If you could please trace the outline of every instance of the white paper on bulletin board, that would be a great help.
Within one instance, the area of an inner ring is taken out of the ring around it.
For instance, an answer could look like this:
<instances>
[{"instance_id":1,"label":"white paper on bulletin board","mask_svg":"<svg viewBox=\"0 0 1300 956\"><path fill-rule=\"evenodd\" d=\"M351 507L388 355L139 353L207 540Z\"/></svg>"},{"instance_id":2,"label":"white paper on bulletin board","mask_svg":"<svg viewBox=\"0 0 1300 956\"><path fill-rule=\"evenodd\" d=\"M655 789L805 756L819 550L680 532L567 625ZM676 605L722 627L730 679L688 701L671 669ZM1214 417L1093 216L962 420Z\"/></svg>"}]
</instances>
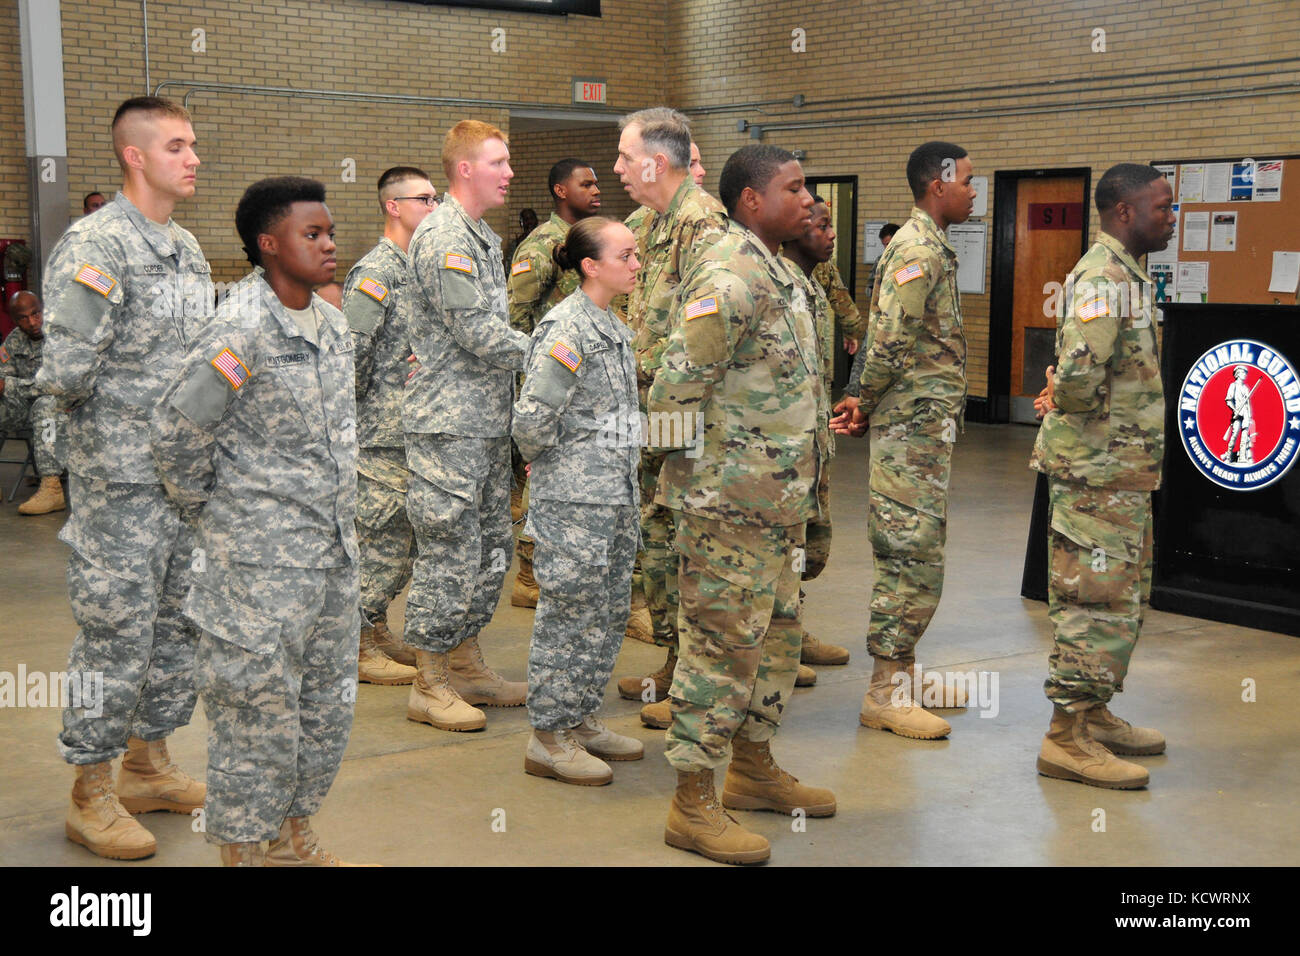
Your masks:
<instances>
[{"instance_id":1,"label":"white paper on bulletin board","mask_svg":"<svg viewBox=\"0 0 1300 956\"><path fill-rule=\"evenodd\" d=\"M958 257L957 279L959 292L974 294L985 294L985 269L987 238L987 225L983 223L951 224L947 230L947 236Z\"/></svg>"},{"instance_id":2,"label":"white paper on bulletin board","mask_svg":"<svg viewBox=\"0 0 1300 956\"><path fill-rule=\"evenodd\" d=\"M887 223L881 219L880 221L868 221L864 223L863 240L863 255L862 262L867 263L877 262L883 252L884 247L879 238L879 231Z\"/></svg>"}]
</instances>

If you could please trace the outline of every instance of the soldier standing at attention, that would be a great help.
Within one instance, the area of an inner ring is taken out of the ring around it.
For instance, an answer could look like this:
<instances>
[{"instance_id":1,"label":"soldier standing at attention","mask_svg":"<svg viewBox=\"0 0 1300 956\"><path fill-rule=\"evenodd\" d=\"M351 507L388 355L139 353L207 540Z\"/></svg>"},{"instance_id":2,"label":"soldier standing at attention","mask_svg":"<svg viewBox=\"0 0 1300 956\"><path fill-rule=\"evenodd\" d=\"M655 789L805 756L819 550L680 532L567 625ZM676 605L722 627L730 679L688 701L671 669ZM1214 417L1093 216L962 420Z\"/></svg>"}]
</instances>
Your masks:
<instances>
[{"instance_id":1,"label":"soldier standing at attention","mask_svg":"<svg viewBox=\"0 0 1300 956\"><path fill-rule=\"evenodd\" d=\"M842 398L831 426L840 434L861 435L870 422L871 444L869 533L874 553L874 577L868 640L875 667L860 712L861 724L912 738L931 739L948 735L951 728L945 720L927 712L911 699L916 645L936 611L942 588L948 490L952 449L964 410L966 394L966 350L956 277L957 259L944 234L948 224L965 222L973 208L972 164L965 150L948 142L927 142L912 152L907 164L907 177L916 203L910 217L886 249L877 267L881 277L873 301L859 398ZM955 707L965 703L949 684L944 702Z\"/></svg>"},{"instance_id":2,"label":"soldier standing at attention","mask_svg":"<svg viewBox=\"0 0 1300 956\"><path fill-rule=\"evenodd\" d=\"M1044 415L1030 465L1049 477L1049 613L1055 634L1045 691L1055 709L1036 764L1039 774L1105 788L1130 789L1146 786L1150 777L1143 767L1115 756L1162 754L1167 743L1158 730L1133 727L1107 709L1112 695L1122 689L1150 593L1152 549L1151 492L1159 486L1164 446L1164 401L1150 301L1133 301L1129 289L1151 290L1151 281L1139 264L1142 256L1165 249L1173 234L1172 189L1156 167L1125 162L1108 169L1097 184L1095 199L1102 225L1097 240L1077 263L1065 286L1069 300L1057 326L1057 367L1048 369L1048 387L1036 405Z\"/></svg>"},{"instance_id":3,"label":"soldier standing at attention","mask_svg":"<svg viewBox=\"0 0 1300 956\"><path fill-rule=\"evenodd\" d=\"M359 454L358 459L357 520L361 589L361 623L358 663L359 681L387 685L410 684L415 677L414 650L392 636L386 618L390 603L410 580L416 551L414 535L406 511L407 468L401 416L403 388L409 370L409 301L407 249L413 232L437 204L437 195L427 173L413 166L397 166L385 171L378 180L378 199L384 218L384 235L377 245L353 265L346 278L343 307L354 340Z\"/></svg>"},{"instance_id":4,"label":"soldier standing at attention","mask_svg":"<svg viewBox=\"0 0 1300 956\"><path fill-rule=\"evenodd\" d=\"M555 207L548 221L535 229L516 248L507 285L511 327L530 336L542 316L578 288L579 277L575 270L560 270L553 257L554 249L562 243L571 225L598 212L600 203L596 174L590 164L575 158L565 158L553 165L548 176L548 185ZM520 568L512 585L511 602L512 606L536 608L538 591L532 567L533 542L521 533L515 541ZM511 517L516 524L528 510L527 478L521 457L512 449Z\"/></svg>"},{"instance_id":5,"label":"soldier standing at attention","mask_svg":"<svg viewBox=\"0 0 1300 956\"><path fill-rule=\"evenodd\" d=\"M6 309L17 325L0 346L0 430L30 429L36 472L40 479L38 491L18 507L19 514L38 515L65 510L66 502L61 477L66 459L67 416L52 395L36 395L33 382L41 364L44 340L42 304L34 293L22 289L10 297Z\"/></svg>"},{"instance_id":6,"label":"soldier standing at attention","mask_svg":"<svg viewBox=\"0 0 1300 956\"><path fill-rule=\"evenodd\" d=\"M811 280L818 264L829 262L833 252L836 233L832 227L829 207L820 196L815 196L811 211L812 223L802 237L784 244L781 252ZM829 500L829 467L822 470L818 487L819 517L808 521L806 534L805 563L801 577L802 581L810 581L819 576L828 561L832 536ZM815 322L823 379L822 395L826 406L818 410L820 419L829 419L829 398L833 384L836 330L833 310L820 284L813 280ZM802 633L800 662L809 665L844 665L851 656L846 648L820 641L808 632L805 621ZM828 453L834 457L834 441L828 435ZM805 593L800 586L800 605L804 607Z\"/></svg>"},{"instance_id":7,"label":"soldier standing at attention","mask_svg":"<svg viewBox=\"0 0 1300 956\"><path fill-rule=\"evenodd\" d=\"M260 180L247 188L236 209L236 226L249 261L265 271L250 273L226 295L212 324L200 335L152 419L154 457L168 494L185 512L196 515L204 563L196 569L184 612L201 628L196 677L210 721L206 837L220 845L223 865L341 865L339 860L319 847L308 818L318 810L339 768L352 723L351 677L357 651L359 601L355 520L356 453L353 342L343 315L311 290L332 278L336 264L333 222L321 183L298 176Z\"/></svg>"},{"instance_id":8,"label":"soldier standing at attention","mask_svg":"<svg viewBox=\"0 0 1300 956\"><path fill-rule=\"evenodd\" d=\"M561 267L582 272L582 287L543 317L532 341L523 389L511 429L523 457L531 463L532 501L527 525L535 540L540 597L530 645L528 708L533 731L527 746L525 771L578 785L603 785L613 780L606 760L636 760L644 756L641 742L612 732L596 717L624 634L629 609L631 576L639 539L639 486L640 434L635 362L630 331L608 308L613 296L630 291L638 266L635 237L623 224L607 217L591 217L574 226L555 254Z\"/></svg>"},{"instance_id":9,"label":"soldier standing at attention","mask_svg":"<svg viewBox=\"0 0 1300 956\"><path fill-rule=\"evenodd\" d=\"M673 512L679 561L681 650L670 692L672 715L665 755L679 777L665 832L666 843L727 863L759 863L771 856L768 840L741 827L718 804L712 776L731 757L721 801L728 808L830 816L837 808L831 791L806 786L776 765L768 747L794 690L801 637L798 561L805 543L805 524L818 516L818 483L829 454L823 376L808 281L778 255L780 244L803 235L812 203L800 165L791 153L773 146L751 145L732 154L721 175L720 192L729 215L725 234L686 276L673 301L674 322L648 396L651 416L703 417L704 430L697 448L667 454L655 501Z\"/></svg>"},{"instance_id":10,"label":"soldier standing at attention","mask_svg":"<svg viewBox=\"0 0 1300 956\"><path fill-rule=\"evenodd\" d=\"M522 370L529 338L508 325L506 284L498 237L482 219L486 210L504 205L512 172L504 133L480 121L460 121L446 134L441 154L449 186L444 200L415 230L408 253L412 290L410 342L418 367L405 384L403 416L410 479L406 504L419 547L406 609L405 641L416 649L417 676L408 701L407 718L445 730L464 731L484 728L486 716L473 705L518 706L525 704L527 684L505 680L484 663L478 635L492 618L509 563L513 537L510 525L510 420L515 377Z\"/></svg>"},{"instance_id":11,"label":"soldier standing at attention","mask_svg":"<svg viewBox=\"0 0 1300 956\"><path fill-rule=\"evenodd\" d=\"M196 634L181 615L192 558L191 534L163 491L148 444L148 421L193 339L211 318L214 298L209 267L195 238L170 218L176 204L194 194L198 160L190 116L182 107L158 97L125 100L113 117L113 146L125 182L113 202L71 225L53 249L45 278L47 314L43 363L35 378L35 392L51 395L70 410L67 463L73 511L58 538L71 546L67 578L73 615L80 627L69 654L69 673L103 673L102 714L74 704L63 711L62 757L78 769L65 829L68 838L107 858L134 859L154 854L157 842L128 812L163 810L186 814L203 805L205 788L169 761L165 737L189 722L195 701L193 674ZM126 751L115 792L110 761Z\"/></svg>"},{"instance_id":12,"label":"soldier standing at attention","mask_svg":"<svg viewBox=\"0 0 1300 956\"><path fill-rule=\"evenodd\" d=\"M845 351L852 356L858 352L860 342L866 331L866 316L859 311L833 260L829 258L816 262L811 273L811 278L819 285L827 299L834 317L833 332L837 331L842 340ZM829 207L826 215L829 223ZM825 202L818 197L819 202Z\"/></svg>"},{"instance_id":13,"label":"soldier standing at attention","mask_svg":"<svg viewBox=\"0 0 1300 956\"><path fill-rule=\"evenodd\" d=\"M673 326L672 299L681 280L726 232L726 218L721 204L697 186L690 175L690 127L684 115L662 106L624 116L615 171L632 199L655 211L645 233L643 263L629 297L628 324L634 334L641 404L659 366L659 356ZM653 501L664 454L648 449L643 453L640 474L642 497L642 528L641 581L651 615L654 643L667 649L665 665L648 676L630 676L618 680L618 692L625 699L639 700L648 689L654 700L641 709L644 724L663 729L672 721L666 696L678 657L676 556L672 549L673 524L668 511Z\"/></svg>"}]
</instances>

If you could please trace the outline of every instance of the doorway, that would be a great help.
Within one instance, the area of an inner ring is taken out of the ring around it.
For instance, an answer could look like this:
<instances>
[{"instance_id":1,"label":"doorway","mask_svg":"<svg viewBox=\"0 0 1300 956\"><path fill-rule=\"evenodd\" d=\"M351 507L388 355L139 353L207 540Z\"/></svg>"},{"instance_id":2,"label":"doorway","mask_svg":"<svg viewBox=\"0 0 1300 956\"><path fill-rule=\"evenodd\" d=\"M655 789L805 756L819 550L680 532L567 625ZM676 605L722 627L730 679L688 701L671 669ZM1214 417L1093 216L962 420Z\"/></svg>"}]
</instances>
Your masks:
<instances>
[{"instance_id":1,"label":"doorway","mask_svg":"<svg viewBox=\"0 0 1300 956\"><path fill-rule=\"evenodd\" d=\"M864 315L869 304L856 301L857 219L857 176L814 176L806 179L806 188L810 194L819 195L826 200L830 210L832 226L836 234L833 260L843 280L859 309ZM835 357L833 383L838 389L847 382L852 361L838 340L832 350Z\"/></svg>"}]
</instances>

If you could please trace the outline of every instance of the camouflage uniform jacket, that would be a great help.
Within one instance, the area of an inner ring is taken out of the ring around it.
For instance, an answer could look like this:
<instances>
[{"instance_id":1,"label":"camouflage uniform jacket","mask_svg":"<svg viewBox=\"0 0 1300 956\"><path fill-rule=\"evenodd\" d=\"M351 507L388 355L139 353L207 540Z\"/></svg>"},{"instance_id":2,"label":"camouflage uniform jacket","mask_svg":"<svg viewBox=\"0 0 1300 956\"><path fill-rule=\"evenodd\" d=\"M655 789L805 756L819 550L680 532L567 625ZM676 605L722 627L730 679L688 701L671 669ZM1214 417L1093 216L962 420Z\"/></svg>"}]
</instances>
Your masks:
<instances>
[{"instance_id":1,"label":"camouflage uniform jacket","mask_svg":"<svg viewBox=\"0 0 1300 956\"><path fill-rule=\"evenodd\" d=\"M358 443L361 448L403 449L402 410L403 387L411 367L406 358L411 354L408 338L410 304L406 253L390 239L384 238L352 267L345 280L343 309L353 336L358 420Z\"/></svg>"},{"instance_id":2,"label":"camouflage uniform jacket","mask_svg":"<svg viewBox=\"0 0 1300 956\"><path fill-rule=\"evenodd\" d=\"M44 339L32 339L20 328L14 328L6 338L0 349L0 375L4 381L3 396L15 399L32 399L37 396L33 386L35 377L41 365Z\"/></svg>"},{"instance_id":3,"label":"camouflage uniform jacket","mask_svg":"<svg viewBox=\"0 0 1300 956\"><path fill-rule=\"evenodd\" d=\"M262 276L254 272L240 281L218 307L215 321L200 335L153 416L152 428L154 456L168 496L186 511L203 506L198 521L199 541L210 559L269 567L324 568L356 562L356 434L353 341L343 314L316 295L311 299L319 319L318 344L306 339Z\"/></svg>"},{"instance_id":4,"label":"camouflage uniform jacket","mask_svg":"<svg viewBox=\"0 0 1300 956\"><path fill-rule=\"evenodd\" d=\"M830 398L833 389L835 344L835 314L820 283L814 280L816 268L811 276L804 273L801 267L791 259L782 255L783 264L794 276L804 279L813 313L823 380L822 402L819 406L819 416L830 419ZM828 456L834 457L834 434L828 430Z\"/></svg>"},{"instance_id":5,"label":"camouflage uniform jacket","mask_svg":"<svg viewBox=\"0 0 1300 956\"><path fill-rule=\"evenodd\" d=\"M553 250L565 241L570 225L553 211L549 220L531 232L515 251L508 281L509 319L511 327L530 336L543 315L570 295L580 286L580 278L576 270L560 270L553 257Z\"/></svg>"},{"instance_id":6,"label":"camouflage uniform jacket","mask_svg":"<svg viewBox=\"0 0 1300 956\"><path fill-rule=\"evenodd\" d=\"M642 205L628 215L624 221L624 225L632 232L636 240L636 252L638 260L644 265L645 255L645 242L649 227L653 220L655 214L653 208ZM611 301L610 308L622 322L628 323L628 310L629 296L625 294L620 294Z\"/></svg>"},{"instance_id":7,"label":"camouflage uniform jacket","mask_svg":"<svg viewBox=\"0 0 1300 956\"><path fill-rule=\"evenodd\" d=\"M833 260L829 260L815 266L810 277L821 287L833 310L835 322L841 336L857 340L862 338L866 330L866 320L857 307L852 295L843 281Z\"/></svg>"},{"instance_id":8,"label":"camouflage uniform jacket","mask_svg":"<svg viewBox=\"0 0 1300 956\"><path fill-rule=\"evenodd\" d=\"M1074 267L1065 285L1065 308L1057 325L1054 409L1043 416L1030 466L1054 478L1113 489L1143 491L1159 487L1164 449L1164 403L1150 297L1151 280L1118 240L1103 232Z\"/></svg>"},{"instance_id":9,"label":"camouflage uniform jacket","mask_svg":"<svg viewBox=\"0 0 1300 956\"><path fill-rule=\"evenodd\" d=\"M660 364L663 348L674 323L673 304L678 285L707 251L727 233L727 217L721 203L695 185L689 174L683 180L666 210L652 219L646 235L644 253L635 285L629 299L628 322L635 335L633 346L637 357L639 382L642 388L648 388Z\"/></svg>"},{"instance_id":10,"label":"camouflage uniform jacket","mask_svg":"<svg viewBox=\"0 0 1300 956\"><path fill-rule=\"evenodd\" d=\"M640 505L638 475L640 440L635 363L630 346L631 332L610 311L601 309L580 289L545 315L532 339L522 394L516 406L511 432L524 458L532 462L529 496L533 500L551 500L614 505Z\"/></svg>"},{"instance_id":11,"label":"camouflage uniform jacket","mask_svg":"<svg viewBox=\"0 0 1300 956\"><path fill-rule=\"evenodd\" d=\"M728 221L726 234L685 278L672 306L676 317L649 398L652 441L656 417L660 424L676 415L694 425L700 412L703 420L702 444L696 450L672 452L665 461L655 501L669 508L732 523L773 527L799 525L819 515L816 490L828 451L823 374L807 280L740 223Z\"/></svg>"},{"instance_id":12,"label":"camouflage uniform jacket","mask_svg":"<svg viewBox=\"0 0 1300 956\"><path fill-rule=\"evenodd\" d=\"M492 438L509 436L515 373L522 370L529 337L508 326L506 286L499 239L485 222L471 220L455 197L450 195L417 226L407 253L412 282L410 343L420 367L404 386L403 425L406 434L444 433L464 437Z\"/></svg>"},{"instance_id":13,"label":"camouflage uniform jacket","mask_svg":"<svg viewBox=\"0 0 1300 956\"><path fill-rule=\"evenodd\" d=\"M149 445L149 419L185 355L189 344L214 314L214 294L209 267L194 236L171 221L165 227L148 219L120 192L112 203L72 224L52 250L45 281L45 358L36 378L36 391L57 396L70 411L68 470L85 477L118 482L156 484L158 479Z\"/></svg>"},{"instance_id":14,"label":"camouflage uniform jacket","mask_svg":"<svg viewBox=\"0 0 1300 956\"><path fill-rule=\"evenodd\" d=\"M926 213L913 206L910 217L886 248L877 267L878 282L873 298L860 383L860 406L874 425L946 417L961 421L966 397L966 349L957 284L957 256L944 235Z\"/></svg>"}]
</instances>

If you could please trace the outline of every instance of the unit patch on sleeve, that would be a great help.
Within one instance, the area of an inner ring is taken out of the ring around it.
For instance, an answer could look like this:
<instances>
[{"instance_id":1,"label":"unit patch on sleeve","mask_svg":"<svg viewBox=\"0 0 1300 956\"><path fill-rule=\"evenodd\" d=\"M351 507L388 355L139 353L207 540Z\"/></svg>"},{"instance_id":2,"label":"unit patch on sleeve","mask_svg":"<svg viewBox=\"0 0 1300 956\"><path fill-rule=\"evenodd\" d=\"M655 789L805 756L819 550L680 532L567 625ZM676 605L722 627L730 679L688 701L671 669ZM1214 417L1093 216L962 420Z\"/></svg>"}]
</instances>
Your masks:
<instances>
[{"instance_id":1,"label":"unit patch on sleeve","mask_svg":"<svg viewBox=\"0 0 1300 956\"><path fill-rule=\"evenodd\" d=\"M238 390L247 380L249 376L248 370L244 364L231 350L227 348L211 361L212 366L229 382L233 389Z\"/></svg>"},{"instance_id":2,"label":"unit patch on sleeve","mask_svg":"<svg viewBox=\"0 0 1300 956\"><path fill-rule=\"evenodd\" d=\"M74 280L88 287L106 297L110 294L117 283L115 279L92 265L86 264L75 275Z\"/></svg>"},{"instance_id":3,"label":"unit patch on sleeve","mask_svg":"<svg viewBox=\"0 0 1300 956\"><path fill-rule=\"evenodd\" d=\"M548 354L558 361L572 372L576 373L583 359L563 342L557 341Z\"/></svg>"}]
</instances>

